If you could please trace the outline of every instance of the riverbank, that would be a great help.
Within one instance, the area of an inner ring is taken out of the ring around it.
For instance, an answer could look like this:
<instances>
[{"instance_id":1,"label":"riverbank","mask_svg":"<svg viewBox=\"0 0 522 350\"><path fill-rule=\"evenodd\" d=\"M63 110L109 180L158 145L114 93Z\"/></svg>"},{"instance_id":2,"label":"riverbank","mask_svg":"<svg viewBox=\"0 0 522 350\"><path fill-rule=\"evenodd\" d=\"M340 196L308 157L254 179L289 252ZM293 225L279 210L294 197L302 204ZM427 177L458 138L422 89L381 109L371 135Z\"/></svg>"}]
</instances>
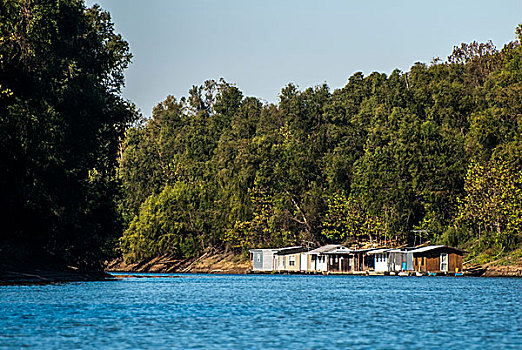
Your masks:
<instances>
[{"instance_id":1,"label":"riverbank","mask_svg":"<svg viewBox=\"0 0 522 350\"><path fill-rule=\"evenodd\" d=\"M98 281L110 279L113 277L102 271L79 271L72 268L35 267L17 267L9 266L0 268L0 285L21 284L38 284L87 281Z\"/></svg>"},{"instance_id":2,"label":"riverbank","mask_svg":"<svg viewBox=\"0 0 522 350\"><path fill-rule=\"evenodd\" d=\"M507 265L509 266L491 266L487 267L485 272L480 276L484 277L522 277L522 266L513 266Z\"/></svg>"},{"instance_id":3,"label":"riverbank","mask_svg":"<svg viewBox=\"0 0 522 350\"><path fill-rule=\"evenodd\" d=\"M501 257L489 256L485 253L480 255L468 262L468 264L463 267L471 269L474 261L478 260L482 260L482 264L475 265L484 270L482 277L522 277L522 246L521 248L516 249Z\"/></svg>"},{"instance_id":4,"label":"riverbank","mask_svg":"<svg viewBox=\"0 0 522 350\"><path fill-rule=\"evenodd\" d=\"M188 259L177 259L166 255L129 264L125 263L121 257L112 261L107 264L106 271L111 272L163 273L199 273L222 274L245 274L251 272L251 262L243 260L239 255L229 252L208 251L200 257ZM522 258L511 262L515 264L506 264L505 259L482 265L464 266L464 274L480 277L522 277Z\"/></svg>"},{"instance_id":5,"label":"riverbank","mask_svg":"<svg viewBox=\"0 0 522 350\"><path fill-rule=\"evenodd\" d=\"M106 271L111 272L140 272L144 273L148 272L159 273L202 273L225 274L244 274L249 273L251 269L250 261L242 259L239 255L229 252L222 252L210 250L199 257L187 259L177 259L171 256L166 255L150 259L146 259L135 263L128 264L121 258L112 261L107 264Z\"/></svg>"}]
</instances>

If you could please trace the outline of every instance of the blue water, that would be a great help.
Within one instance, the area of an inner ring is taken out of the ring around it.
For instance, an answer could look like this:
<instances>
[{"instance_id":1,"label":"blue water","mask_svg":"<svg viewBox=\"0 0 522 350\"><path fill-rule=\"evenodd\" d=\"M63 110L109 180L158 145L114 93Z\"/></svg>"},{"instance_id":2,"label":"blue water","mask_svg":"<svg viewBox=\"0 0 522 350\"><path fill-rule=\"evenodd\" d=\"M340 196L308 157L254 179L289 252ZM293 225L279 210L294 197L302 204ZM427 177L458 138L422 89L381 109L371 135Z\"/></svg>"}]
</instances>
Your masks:
<instances>
[{"instance_id":1,"label":"blue water","mask_svg":"<svg viewBox=\"0 0 522 350\"><path fill-rule=\"evenodd\" d=\"M179 278L123 278L116 281L23 286L0 286L0 348L74 349L166 348L189 349L195 348L240 349L250 348L269 349L279 348L304 349L441 349L522 349L522 279L422 277L308 276L210 275L186 275Z\"/></svg>"}]
</instances>

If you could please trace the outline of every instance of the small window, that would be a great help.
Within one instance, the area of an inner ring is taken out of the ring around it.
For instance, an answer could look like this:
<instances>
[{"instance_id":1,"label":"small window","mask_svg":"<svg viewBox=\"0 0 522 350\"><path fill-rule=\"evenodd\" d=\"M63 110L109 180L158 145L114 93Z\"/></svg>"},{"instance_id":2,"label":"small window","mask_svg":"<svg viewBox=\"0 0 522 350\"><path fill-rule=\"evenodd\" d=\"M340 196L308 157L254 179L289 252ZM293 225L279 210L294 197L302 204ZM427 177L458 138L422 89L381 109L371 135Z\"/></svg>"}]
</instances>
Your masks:
<instances>
[{"instance_id":1,"label":"small window","mask_svg":"<svg viewBox=\"0 0 522 350\"><path fill-rule=\"evenodd\" d=\"M261 254L257 254L256 257L257 262L261 262Z\"/></svg>"},{"instance_id":2,"label":"small window","mask_svg":"<svg viewBox=\"0 0 522 350\"><path fill-rule=\"evenodd\" d=\"M289 256L288 261L288 265L291 266L295 266L295 256Z\"/></svg>"}]
</instances>

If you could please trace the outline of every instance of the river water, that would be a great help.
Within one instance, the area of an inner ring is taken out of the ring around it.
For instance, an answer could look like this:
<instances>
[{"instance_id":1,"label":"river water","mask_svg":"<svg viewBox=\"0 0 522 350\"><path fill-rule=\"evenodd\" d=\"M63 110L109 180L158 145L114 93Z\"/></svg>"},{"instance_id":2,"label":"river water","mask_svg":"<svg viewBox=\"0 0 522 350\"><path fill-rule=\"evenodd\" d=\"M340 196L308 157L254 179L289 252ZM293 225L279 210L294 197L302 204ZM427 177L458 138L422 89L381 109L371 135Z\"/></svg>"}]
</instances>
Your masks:
<instances>
[{"instance_id":1,"label":"river water","mask_svg":"<svg viewBox=\"0 0 522 350\"><path fill-rule=\"evenodd\" d=\"M0 286L0 348L74 349L166 348L189 349L195 348L238 349L252 348L265 349L441 349L522 349L522 279L431 277L305 276L251 275L159 275L161 278L122 278L115 281L13 286Z\"/></svg>"}]
</instances>

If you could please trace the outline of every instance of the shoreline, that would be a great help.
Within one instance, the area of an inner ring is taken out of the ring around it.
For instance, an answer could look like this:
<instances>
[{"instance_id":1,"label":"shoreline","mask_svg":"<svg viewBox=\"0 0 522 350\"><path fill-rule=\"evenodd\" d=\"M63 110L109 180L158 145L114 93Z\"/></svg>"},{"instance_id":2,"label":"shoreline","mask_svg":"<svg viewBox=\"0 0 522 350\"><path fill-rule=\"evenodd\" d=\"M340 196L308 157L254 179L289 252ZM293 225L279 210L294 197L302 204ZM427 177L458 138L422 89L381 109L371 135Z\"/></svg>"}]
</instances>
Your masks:
<instances>
[{"instance_id":1,"label":"shoreline","mask_svg":"<svg viewBox=\"0 0 522 350\"><path fill-rule=\"evenodd\" d=\"M14 271L3 271L0 275L0 286L19 285L31 285L61 283L80 282L113 281L124 278L137 278L170 277L168 276L154 276L154 274L159 274L168 273L186 275L196 274L235 275L242 275L246 274L255 275L295 275L310 276L314 275L321 276L365 276L372 277L379 276L406 277L404 276L374 273L347 273L343 274L335 273L326 274L314 273L265 272L239 271L218 271L214 270L208 271L172 271L168 272L150 271L134 271L128 270L122 271L112 270L108 270L101 272L81 272L50 270L35 269L36 270ZM494 266L496 267L486 269L484 273L477 275L464 273L464 277L503 278L522 278L522 267L518 266ZM438 275L434 277L458 277L451 275ZM409 277L417 277L412 274Z\"/></svg>"},{"instance_id":2,"label":"shoreline","mask_svg":"<svg viewBox=\"0 0 522 350\"><path fill-rule=\"evenodd\" d=\"M251 262L243 260L236 253L209 251L197 258L185 259L177 259L167 256L163 256L150 259L145 259L137 263L126 264L121 257L107 263L104 271L81 271L71 268L62 268L54 266L41 266L35 267L27 266L3 266L0 270L0 285L16 285L62 283L73 282L104 281L116 280L123 277L114 276L110 273L126 275L124 273L141 274L167 273L180 274L244 274L267 275L273 274L282 275L314 275L312 273L266 272L251 272ZM464 277L489 277L512 278L522 278L522 265L496 265L491 263L480 266L464 268ZM362 275L374 276L382 274L371 272L360 272L356 273L342 274L333 273L316 275Z\"/></svg>"},{"instance_id":3,"label":"shoreline","mask_svg":"<svg viewBox=\"0 0 522 350\"><path fill-rule=\"evenodd\" d=\"M222 252L207 252L199 257L187 259L177 259L167 256L162 256L149 259L145 259L135 263L129 264L125 263L122 258L116 259L107 264L105 272L124 273L128 272L135 273L171 273L220 274L273 274L284 275L291 274L310 275L310 273L268 272L263 273L251 271L251 261L242 261L238 255L232 253ZM522 266L518 265L502 265L486 264L482 266L471 266L464 269L464 276L483 277L507 277L522 278ZM358 272L356 273L350 273L344 275L380 275L373 272ZM330 273L329 275L342 275L335 273Z\"/></svg>"},{"instance_id":4,"label":"shoreline","mask_svg":"<svg viewBox=\"0 0 522 350\"><path fill-rule=\"evenodd\" d=\"M376 273L372 272L366 273L320 273L288 272L254 272L250 271L245 273L221 272L167 272L151 272L119 271L106 271L112 277L116 279L129 278L182 278L191 275L260 275L297 276L352 276L375 277L451 277L455 278L466 277L489 278L521 278L522 275L518 274L500 274L496 273L476 275L477 274L466 274L459 276L452 274L439 274L432 276L425 274L418 276L411 272L407 275L392 274L386 273ZM174 276L169 276L168 274L172 274Z\"/></svg>"},{"instance_id":5,"label":"shoreline","mask_svg":"<svg viewBox=\"0 0 522 350\"><path fill-rule=\"evenodd\" d=\"M7 268L0 271L0 286L4 285L47 284L55 283L78 282L104 281L113 280L113 276L104 271L79 271L71 269L36 268L29 268L19 269Z\"/></svg>"}]
</instances>

